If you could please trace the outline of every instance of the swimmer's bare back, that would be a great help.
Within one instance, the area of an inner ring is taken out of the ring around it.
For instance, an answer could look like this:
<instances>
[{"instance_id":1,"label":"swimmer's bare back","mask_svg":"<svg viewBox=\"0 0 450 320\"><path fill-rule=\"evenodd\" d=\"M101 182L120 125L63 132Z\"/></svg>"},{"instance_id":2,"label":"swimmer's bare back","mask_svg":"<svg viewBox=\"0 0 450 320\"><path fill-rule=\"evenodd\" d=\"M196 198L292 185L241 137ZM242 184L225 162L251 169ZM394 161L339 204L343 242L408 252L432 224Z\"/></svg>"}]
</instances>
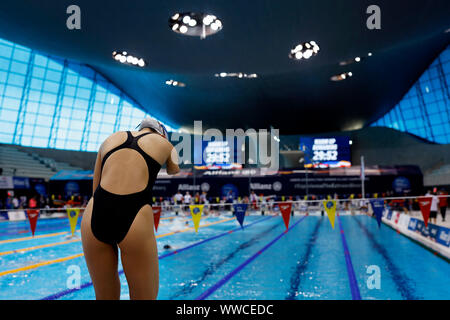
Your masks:
<instances>
[{"instance_id":1,"label":"swimmer's bare back","mask_svg":"<svg viewBox=\"0 0 450 320\"><path fill-rule=\"evenodd\" d=\"M142 191L146 186L148 179L148 170L144 158L136 151L132 149L122 149L113 153L105 163L100 177L96 177L94 173L94 192L99 182L106 191L118 194L128 194ZM141 149L161 165L167 163L167 170L168 174L174 174L179 172L177 161L177 154L175 149L171 143L166 139L157 134L148 134L138 140L138 144ZM101 159L111 150L124 143L127 139L127 133L122 131L113 134L106 139L102 145L97 156L96 171L101 164ZM135 131L131 133L133 137L137 137L151 130L144 129L139 132ZM100 178L99 181L95 178Z\"/></svg>"}]
</instances>

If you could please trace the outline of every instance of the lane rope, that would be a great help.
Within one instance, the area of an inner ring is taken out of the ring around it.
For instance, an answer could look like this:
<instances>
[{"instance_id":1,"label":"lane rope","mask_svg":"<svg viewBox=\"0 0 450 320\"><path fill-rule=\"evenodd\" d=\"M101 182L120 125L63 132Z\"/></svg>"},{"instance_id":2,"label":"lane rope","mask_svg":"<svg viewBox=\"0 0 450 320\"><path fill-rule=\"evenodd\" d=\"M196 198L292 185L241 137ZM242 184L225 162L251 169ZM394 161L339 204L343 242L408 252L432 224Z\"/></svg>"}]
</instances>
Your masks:
<instances>
[{"instance_id":1,"label":"lane rope","mask_svg":"<svg viewBox=\"0 0 450 320\"><path fill-rule=\"evenodd\" d=\"M308 216L304 216L287 230L283 232L249 258L240 265L234 269L220 280L201 294L194 300L204 300L230 280L234 276L242 270L246 266L254 260L265 251L275 243L282 237L290 231Z\"/></svg>"}]
</instances>

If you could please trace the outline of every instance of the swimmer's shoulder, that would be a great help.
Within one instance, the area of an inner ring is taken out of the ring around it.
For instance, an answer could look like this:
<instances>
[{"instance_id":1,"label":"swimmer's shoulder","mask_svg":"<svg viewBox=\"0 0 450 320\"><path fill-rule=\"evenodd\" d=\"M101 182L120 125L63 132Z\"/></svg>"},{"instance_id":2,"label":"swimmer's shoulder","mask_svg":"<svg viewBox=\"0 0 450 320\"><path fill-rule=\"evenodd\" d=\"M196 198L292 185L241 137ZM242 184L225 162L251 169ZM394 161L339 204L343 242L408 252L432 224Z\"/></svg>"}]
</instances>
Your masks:
<instances>
[{"instance_id":1,"label":"swimmer's shoulder","mask_svg":"<svg viewBox=\"0 0 450 320\"><path fill-rule=\"evenodd\" d=\"M144 145L147 144L151 144L156 143L161 147L168 150L170 152L173 147L173 146L169 140L156 133L152 133L154 134L150 134L146 135L141 139ZM133 136L139 135L139 133L137 132L132 132Z\"/></svg>"},{"instance_id":2,"label":"swimmer's shoulder","mask_svg":"<svg viewBox=\"0 0 450 320\"><path fill-rule=\"evenodd\" d=\"M128 135L126 131L117 131L106 138L100 147L99 151L102 153L105 153L126 141Z\"/></svg>"}]
</instances>

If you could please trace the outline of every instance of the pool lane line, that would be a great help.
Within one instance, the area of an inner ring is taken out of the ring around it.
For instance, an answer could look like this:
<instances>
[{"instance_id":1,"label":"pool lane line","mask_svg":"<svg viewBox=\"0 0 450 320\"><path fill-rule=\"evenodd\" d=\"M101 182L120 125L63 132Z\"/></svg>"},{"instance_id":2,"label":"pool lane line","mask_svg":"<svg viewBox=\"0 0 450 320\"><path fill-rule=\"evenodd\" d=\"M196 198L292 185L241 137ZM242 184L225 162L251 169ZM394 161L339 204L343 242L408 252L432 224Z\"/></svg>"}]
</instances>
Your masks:
<instances>
[{"instance_id":1,"label":"pool lane line","mask_svg":"<svg viewBox=\"0 0 450 320\"><path fill-rule=\"evenodd\" d=\"M289 290L286 295L285 300L297 300L297 293L299 289L301 276L307 268L311 254L312 250L316 243L321 225L324 217L320 217L313 230L310 236L306 246L306 250L303 256L298 260L293 273L290 280L290 286Z\"/></svg>"},{"instance_id":2,"label":"pool lane line","mask_svg":"<svg viewBox=\"0 0 450 320\"><path fill-rule=\"evenodd\" d=\"M11 232L6 232L0 233L0 237L5 236L18 235L27 233L31 233L31 232L30 228L21 230L17 231ZM51 226L44 228L39 228L39 231L48 231L62 229L66 228L70 228L69 224L64 224L66 225L55 226ZM79 227L79 224L77 224L77 227Z\"/></svg>"},{"instance_id":3,"label":"pool lane line","mask_svg":"<svg viewBox=\"0 0 450 320\"><path fill-rule=\"evenodd\" d=\"M165 299L174 300L184 296L188 295L205 281L209 276L213 274L226 263L236 256L243 250L251 247L254 245L259 243L260 239L264 237L267 234L280 227L280 223L276 222L275 224L269 224L269 227L256 233L256 235L245 238L245 241L239 243L237 247L233 248L234 250L223 255L220 255L220 259L211 260L201 273L200 276L195 279L191 279L188 284L186 284Z\"/></svg>"},{"instance_id":4,"label":"pool lane line","mask_svg":"<svg viewBox=\"0 0 450 320\"><path fill-rule=\"evenodd\" d=\"M360 228L365 234L371 243L372 247L381 255L387 264L387 268L390 273L395 284L401 296L407 300L418 300L422 298L416 296L414 290L414 283L412 280L405 276L401 269L396 266L392 261L386 249L376 241L372 233L363 225L359 219L355 219L355 220Z\"/></svg>"},{"instance_id":5,"label":"pool lane line","mask_svg":"<svg viewBox=\"0 0 450 320\"><path fill-rule=\"evenodd\" d=\"M282 237L304 220L308 216L304 216L295 223L288 229L284 231L267 244L262 248L241 264L226 275L212 286L205 291L193 300L203 300L205 299L226 283L233 277L265 251L275 243Z\"/></svg>"},{"instance_id":6,"label":"pool lane line","mask_svg":"<svg viewBox=\"0 0 450 320\"><path fill-rule=\"evenodd\" d=\"M244 226L227 231L215 236L202 240L190 245L180 249L174 251L167 254L164 254L158 257L158 261L165 258L176 254L199 245L216 239L230 234L237 231L241 230L250 226L256 224L274 217L275 216L269 216L262 219L260 219ZM61 298L61 297L79 290L83 289L92 285L92 281L83 284L78 288L67 289L40 299L41 300L53 300ZM118 271L119 276L124 273L123 269Z\"/></svg>"},{"instance_id":7,"label":"pool lane line","mask_svg":"<svg viewBox=\"0 0 450 320\"><path fill-rule=\"evenodd\" d=\"M59 229L69 228L68 220L63 220L65 221L58 221L58 224L62 224L60 225L53 225L39 228L39 231L47 231ZM30 228L26 228L24 227L18 230L0 233L0 237L5 236L23 234L27 233L31 233L31 232ZM81 220L77 223L77 227L81 227ZM181 220L181 222L183 222L191 220L192 219L186 218L188 219ZM204 220L211 218L212 217L208 216L201 219Z\"/></svg>"},{"instance_id":8,"label":"pool lane line","mask_svg":"<svg viewBox=\"0 0 450 320\"><path fill-rule=\"evenodd\" d=\"M61 232L63 233L58 233L54 234L37 236L33 237L17 238L16 239L4 240L6 243L10 242L23 241L30 240L38 238L43 238L52 236L56 236L69 233L70 232ZM27 251L40 248L40 246L35 247L26 248L11 250L3 252L0 252L0 256L2 255L16 253L22 251ZM188 227L190 228L183 229L169 233L164 234L160 235L157 235L154 237L158 238L174 234L188 231L194 229L193 227ZM200 225L200 227L204 227L219 223L220 223L228 221L235 219L233 218L229 218L229 220L226 219L211 223L212 224ZM61 244L65 244L66 243L56 242L58 243L54 243L44 246L47 247L56 246ZM77 239L72 242L81 241L81 239ZM80 233L80 230L75 231ZM0 244L2 243L0 240Z\"/></svg>"},{"instance_id":9,"label":"pool lane line","mask_svg":"<svg viewBox=\"0 0 450 320\"><path fill-rule=\"evenodd\" d=\"M55 246L62 245L75 242L79 242L81 240L79 239L71 239L73 240L61 241L63 242L52 243L41 245L30 247L20 249L16 249L2 252L0 252L0 256L16 253L23 253L28 251L51 247Z\"/></svg>"},{"instance_id":10,"label":"pool lane line","mask_svg":"<svg viewBox=\"0 0 450 320\"><path fill-rule=\"evenodd\" d=\"M342 243L344 251L345 258L347 271L348 275L350 288L351 290L352 300L361 300L361 297L357 281L350 254L346 240L343 228L342 227L340 216L341 215L337 214L337 218L341 236Z\"/></svg>"},{"instance_id":11,"label":"pool lane line","mask_svg":"<svg viewBox=\"0 0 450 320\"><path fill-rule=\"evenodd\" d=\"M46 261L39 263L19 268L0 272L0 277L6 275L19 272L21 271L25 271L43 266L52 264L62 262L73 259L83 256L83 253L79 253L81 254L78 254L62 258Z\"/></svg>"},{"instance_id":12,"label":"pool lane line","mask_svg":"<svg viewBox=\"0 0 450 320\"><path fill-rule=\"evenodd\" d=\"M4 275L15 273L47 265L66 261L67 260L74 259L79 257L84 256L83 252L75 255L58 259L46 261L28 266L26 267L22 267L1 272L0 273L0 277ZM236 218L229 218L231 219L226 219L222 220L212 223L204 225L199 226L199 228L202 227L206 227L212 225L229 221L234 219ZM179 231L157 236L157 238L165 237L168 236L179 233L189 231L186 229L194 229L192 228L188 228L181 231ZM79 242L82 239L78 239Z\"/></svg>"},{"instance_id":13,"label":"pool lane line","mask_svg":"<svg viewBox=\"0 0 450 320\"><path fill-rule=\"evenodd\" d=\"M275 217L273 216L269 216L264 218L263 218L243 226L244 227L239 227L222 233L218 235L208 238L182 248L163 255L159 257L159 259L163 259L164 258L184 251L202 244L230 234L237 231L244 229L250 226L269 219Z\"/></svg>"},{"instance_id":14,"label":"pool lane line","mask_svg":"<svg viewBox=\"0 0 450 320\"><path fill-rule=\"evenodd\" d=\"M167 236L180 233L186 232L191 230L195 230L195 227L190 227L183 229L167 233L156 236L156 238L164 237ZM217 221L202 225L199 226L199 228L204 227L206 227L221 223L230 221L236 219L235 217L231 217L233 218L228 218L221 220Z\"/></svg>"},{"instance_id":15,"label":"pool lane line","mask_svg":"<svg viewBox=\"0 0 450 320\"><path fill-rule=\"evenodd\" d=\"M48 234L33 236L35 237L29 236L27 237L17 238L5 240L0 241L0 244L8 243L19 242L28 240L44 238L57 236L66 234L70 233L67 231L65 232L61 232ZM79 232L78 229L77 232Z\"/></svg>"}]
</instances>

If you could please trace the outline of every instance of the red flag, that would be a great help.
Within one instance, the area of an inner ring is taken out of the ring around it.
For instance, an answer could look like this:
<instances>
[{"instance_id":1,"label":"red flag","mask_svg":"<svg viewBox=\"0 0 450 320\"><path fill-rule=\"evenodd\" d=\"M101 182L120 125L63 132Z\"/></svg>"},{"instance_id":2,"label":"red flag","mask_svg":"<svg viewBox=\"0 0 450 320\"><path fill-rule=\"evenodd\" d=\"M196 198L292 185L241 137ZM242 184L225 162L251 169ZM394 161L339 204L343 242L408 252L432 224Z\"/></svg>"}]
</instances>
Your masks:
<instances>
[{"instance_id":1,"label":"red flag","mask_svg":"<svg viewBox=\"0 0 450 320\"><path fill-rule=\"evenodd\" d=\"M161 212L161 206L155 206L153 207L152 208L153 212L154 220L155 231L157 231L159 223Z\"/></svg>"},{"instance_id":2,"label":"red flag","mask_svg":"<svg viewBox=\"0 0 450 320\"><path fill-rule=\"evenodd\" d=\"M39 215L39 210L33 209L31 210L27 210L27 213L29 221L32 234L34 236L35 231L37 222Z\"/></svg>"},{"instance_id":3,"label":"red flag","mask_svg":"<svg viewBox=\"0 0 450 320\"><path fill-rule=\"evenodd\" d=\"M279 203L278 205L284 221L287 230L289 228L290 214L291 216L292 203L282 202L284 203Z\"/></svg>"},{"instance_id":4,"label":"red flag","mask_svg":"<svg viewBox=\"0 0 450 320\"><path fill-rule=\"evenodd\" d=\"M429 217L431 207L432 199L431 197L420 197L418 198L419 206L420 208L422 213L425 225L427 228L427 225Z\"/></svg>"}]
</instances>

